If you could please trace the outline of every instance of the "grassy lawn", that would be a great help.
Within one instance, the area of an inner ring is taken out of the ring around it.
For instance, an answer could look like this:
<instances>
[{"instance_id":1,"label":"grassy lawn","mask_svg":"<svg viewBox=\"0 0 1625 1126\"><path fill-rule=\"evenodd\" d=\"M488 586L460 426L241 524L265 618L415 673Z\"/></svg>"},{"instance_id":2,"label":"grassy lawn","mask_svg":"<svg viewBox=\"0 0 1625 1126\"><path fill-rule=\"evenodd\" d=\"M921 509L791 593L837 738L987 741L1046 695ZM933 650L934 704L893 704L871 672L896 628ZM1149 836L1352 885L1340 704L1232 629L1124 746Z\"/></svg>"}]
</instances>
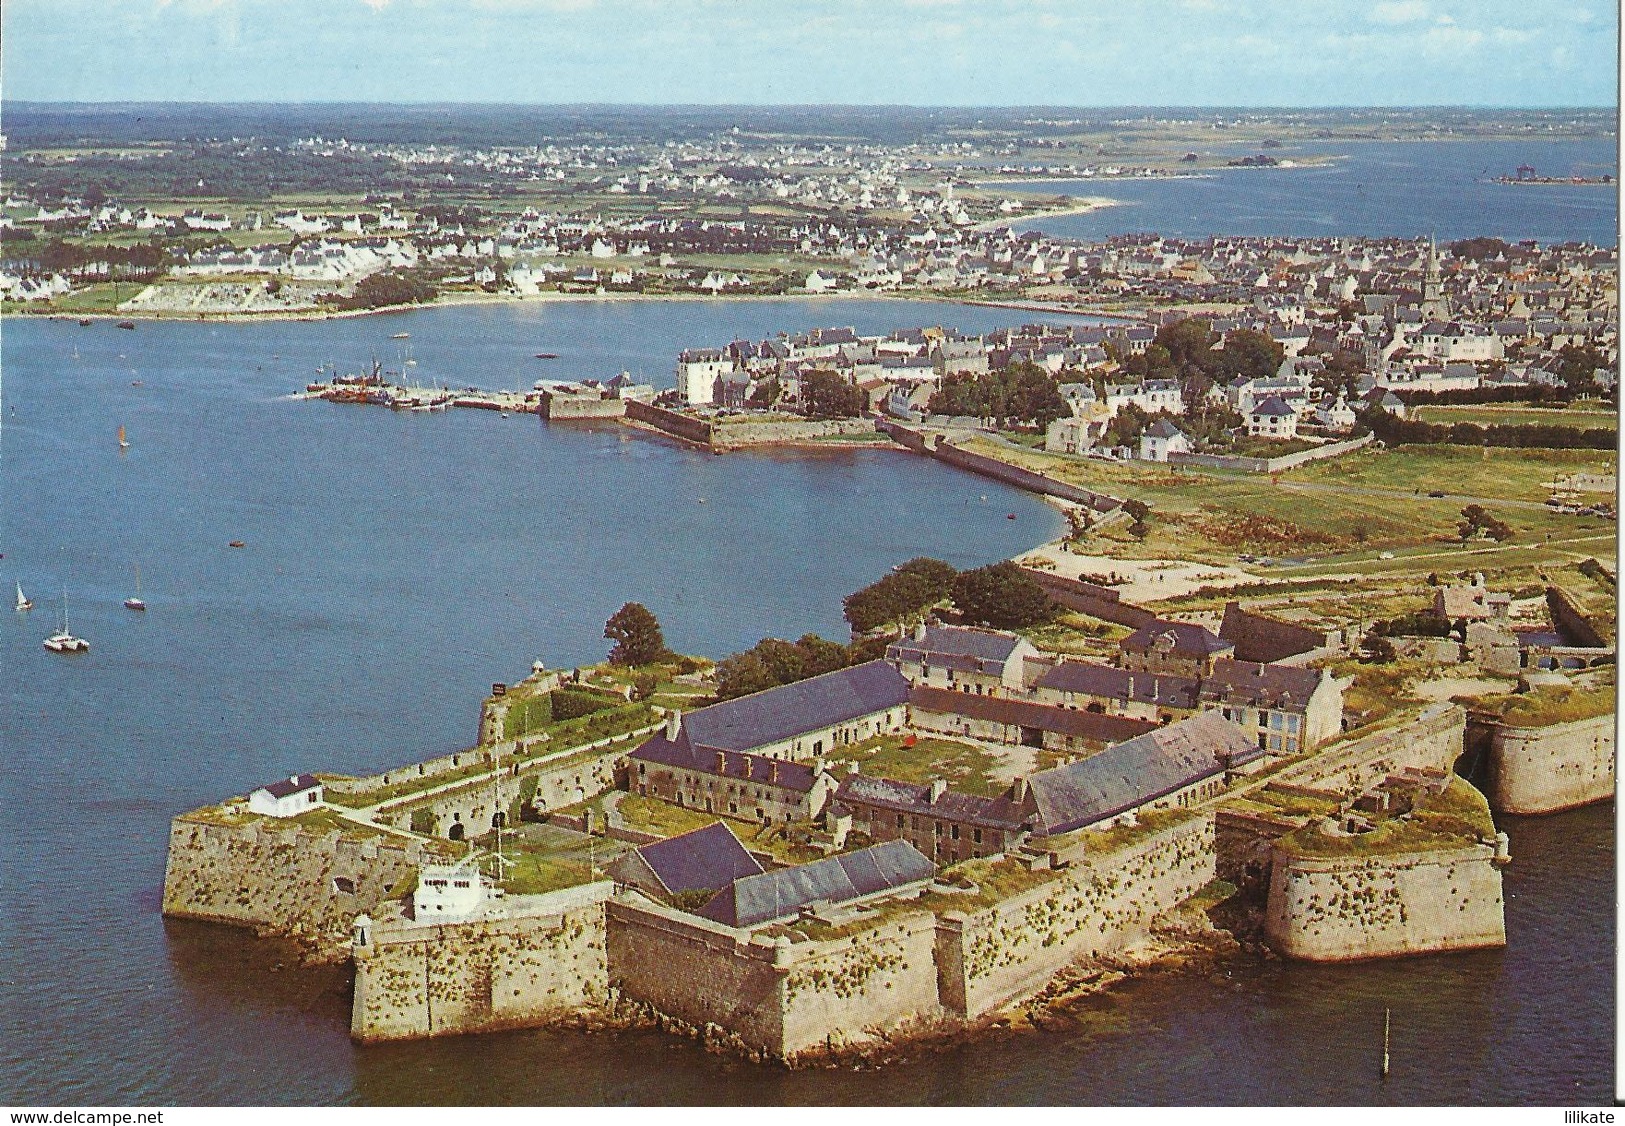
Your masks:
<instances>
[{"instance_id":1,"label":"grassy lawn","mask_svg":"<svg viewBox=\"0 0 1625 1126\"><path fill-rule=\"evenodd\" d=\"M1607 451L1479 448L1444 445L1401 446L1385 450L1362 450L1334 459L1312 463L1292 472L1289 479L1297 481L1364 486L1404 491L1441 489L1488 497L1542 501L1550 494L1543 484L1561 475L1582 471L1605 473L1614 472L1615 458Z\"/></svg>"},{"instance_id":2,"label":"grassy lawn","mask_svg":"<svg viewBox=\"0 0 1625 1126\"><path fill-rule=\"evenodd\" d=\"M999 763L995 756L980 746L955 740L920 736L912 746L905 746L903 736L885 735L838 748L828 756L831 760L857 763L864 774L918 784L941 778L958 791L994 797L1007 787L992 780L991 771Z\"/></svg>"},{"instance_id":3,"label":"grassy lawn","mask_svg":"<svg viewBox=\"0 0 1625 1126\"><path fill-rule=\"evenodd\" d=\"M723 820L747 849L772 855L779 863L791 865L806 863L823 857L822 851L787 840L784 825L763 825L753 821L677 806L657 799L628 794L620 799L618 810L627 827L638 831L669 837L707 827Z\"/></svg>"},{"instance_id":4,"label":"grassy lawn","mask_svg":"<svg viewBox=\"0 0 1625 1126\"><path fill-rule=\"evenodd\" d=\"M1617 417L1612 411L1568 408L1545 408L1525 406L1485 405L1426 405L1413 408L1412 417L1425 422L1448 424L1467 422L1483 425L1552 425L1573 427L1577 429L1617 429Z\"/></svg>"}]
</instances>

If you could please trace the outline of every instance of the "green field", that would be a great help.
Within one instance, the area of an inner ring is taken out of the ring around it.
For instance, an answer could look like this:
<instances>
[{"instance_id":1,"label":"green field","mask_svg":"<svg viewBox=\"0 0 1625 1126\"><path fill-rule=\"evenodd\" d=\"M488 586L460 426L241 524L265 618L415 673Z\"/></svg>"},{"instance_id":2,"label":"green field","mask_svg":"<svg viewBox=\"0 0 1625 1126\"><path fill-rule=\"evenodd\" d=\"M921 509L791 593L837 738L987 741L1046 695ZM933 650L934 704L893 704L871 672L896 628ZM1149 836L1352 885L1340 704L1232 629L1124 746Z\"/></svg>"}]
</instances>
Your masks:
<instances>
[{"instance_id":1,"label":"green field","mask_svg":"<svg viewBox=\"0 0 1625 1126\"><path fill-rule=\"evenodd\" d=\"M1411 416L1421 421L1446 424L1465 422L1483 425L1552 425L1588 429L1598 428L1617 429L1617 415L1612 409L1548 408L1486 404L1482 405L1425 405L1412 408Z\"/></svg>"}]
</instances>

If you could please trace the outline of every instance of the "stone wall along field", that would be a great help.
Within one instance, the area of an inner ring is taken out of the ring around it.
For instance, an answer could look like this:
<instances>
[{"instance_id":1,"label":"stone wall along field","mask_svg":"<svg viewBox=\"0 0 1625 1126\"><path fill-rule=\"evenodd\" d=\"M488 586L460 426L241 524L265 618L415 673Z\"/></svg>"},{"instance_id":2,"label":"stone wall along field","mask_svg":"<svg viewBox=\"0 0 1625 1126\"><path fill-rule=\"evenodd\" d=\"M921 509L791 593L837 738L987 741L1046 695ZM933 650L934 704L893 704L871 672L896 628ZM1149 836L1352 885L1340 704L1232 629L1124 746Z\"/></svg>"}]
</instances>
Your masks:
<instances>
[{"instance_id":1,"label":"stone wall along field","mask_svg":"<svg viewBox=\"0 0 1625 1126\"><path fill-rule=\"evenodd\" d=\"M511 898L502 904L503 916L457 923L419 925L405 921L376 926L368 942L352 948L356 975L350 1035L361 1043L538 1026L601 1004L608 995L604 903L613 885L602 882L543 895Z\"/></svg>"},{"instance_id":2,"label":"stone wall along field","mask_svg":"<svg viewBox=\"0 0 1625 1126\"><path fill-rule=\"evenodd\" d=\"M1494 847L1467 843L1462 847L1363 857L1299 857L1276 852L1266 914L1266 937L1282 955L1314 961L1340 961L1506 945L1501 874L1493 863Z\"/></svg>"},{"instance_id":3,"label":"stone wall along field","mask_svg":"<svg viewBox=\"0 0 1625 1126\"><path fill-rule=\"evenodd\" d=\"M1093 856L1064 871L1057 879L974 914L948 912L939 922L937 950L942 1007L957 1017L973 1018L1040 990L1064 966L1075 959L1119 950L1147 931L1155 917L1173 908L1210 882L1215 876L1214 828L1211 817L1195 817L1110 853Z\"/></svg>"},{"instance_id":4,"label":"stone wall along field","mask_svg":"<svg viewBox=\"0 0 1625 1126\"><path fill-rule=\"evenodd\" d=\"M322 832L247 814L241 824L227 825L184 814L172 820L163 898L163 914L253 928L257 933L290 937L310 947L330 946L348 937L355 915L377 910L382 903L405 894L421 864L439 858L420 841L360 840L344 838L336 829Z\"/></svg>"},{"instance_id":5,"label":"stone wall along field","mask_svg":"<svg viewBox=\"0 0 1625 1126\"><path fill-rule=\"evenodd\" d=\"M1490 725L1488 798L1494 811L1516 814L1540 814L1560 811L1612 797L1615 789L1616 716L1611 713L1587 719L1541 727L1522 727L1496 723Z\"/></svg>"}]
</instances>

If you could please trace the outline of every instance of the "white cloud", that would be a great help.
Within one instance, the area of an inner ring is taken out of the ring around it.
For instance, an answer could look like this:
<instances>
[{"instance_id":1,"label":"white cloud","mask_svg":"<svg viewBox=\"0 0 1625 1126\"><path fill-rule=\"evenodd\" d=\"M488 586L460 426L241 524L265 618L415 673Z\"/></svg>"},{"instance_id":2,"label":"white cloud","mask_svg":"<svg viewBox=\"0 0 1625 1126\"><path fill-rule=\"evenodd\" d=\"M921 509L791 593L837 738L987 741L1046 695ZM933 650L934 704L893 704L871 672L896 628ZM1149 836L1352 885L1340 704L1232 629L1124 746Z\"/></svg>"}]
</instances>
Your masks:
<instances>
[{"instance_id":1,"label":"white cloud","mask_svg":"<svg viewBox=\"0 0 1625 1126\"><path fill-rule=\"evenodd\" d=\"M1370 15L1370 19L1374 22L1386 24L1402 24L1416 22L1426 19L1429 13L1428 4L1423 0L1383 0L1376 4Z\"/></svg>"},{"instance_id":2,"label":"white cloud","mask_svg":"<svg viewBox=\"0 0 1625 1126\"><path fill-rule=\"evenodd\" d=\"M389 6L390 0L361 0L361 3L370 8L375 12L381 12Z\"/></svg>"}]
</instances>

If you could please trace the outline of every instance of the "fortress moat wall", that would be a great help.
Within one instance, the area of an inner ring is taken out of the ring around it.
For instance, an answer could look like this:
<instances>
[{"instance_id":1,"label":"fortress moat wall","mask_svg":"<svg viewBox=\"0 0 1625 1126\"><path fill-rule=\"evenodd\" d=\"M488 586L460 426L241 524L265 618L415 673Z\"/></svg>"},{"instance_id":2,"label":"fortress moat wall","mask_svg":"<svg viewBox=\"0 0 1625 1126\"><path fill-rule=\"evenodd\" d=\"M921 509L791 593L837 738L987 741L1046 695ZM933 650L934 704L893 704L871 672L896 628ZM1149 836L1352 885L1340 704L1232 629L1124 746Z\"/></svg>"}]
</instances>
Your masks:
<instances>
[{"instance_id":1,"label":"fortress moat wall","mask_svg":"<svg viewBox=\"0 0 1625 1126\"><path fill-rule=\"evenodd\" d=\"M1487 751L1487 795L1495 811L1516 814L1543 814L1561 811L1612 797L1615 791L1616 715L1610 713L1586 719L1539 727L1510 725L1498 721L1480 722L1475 716L1473 740Z\"/></svg>"}]
</instances>

